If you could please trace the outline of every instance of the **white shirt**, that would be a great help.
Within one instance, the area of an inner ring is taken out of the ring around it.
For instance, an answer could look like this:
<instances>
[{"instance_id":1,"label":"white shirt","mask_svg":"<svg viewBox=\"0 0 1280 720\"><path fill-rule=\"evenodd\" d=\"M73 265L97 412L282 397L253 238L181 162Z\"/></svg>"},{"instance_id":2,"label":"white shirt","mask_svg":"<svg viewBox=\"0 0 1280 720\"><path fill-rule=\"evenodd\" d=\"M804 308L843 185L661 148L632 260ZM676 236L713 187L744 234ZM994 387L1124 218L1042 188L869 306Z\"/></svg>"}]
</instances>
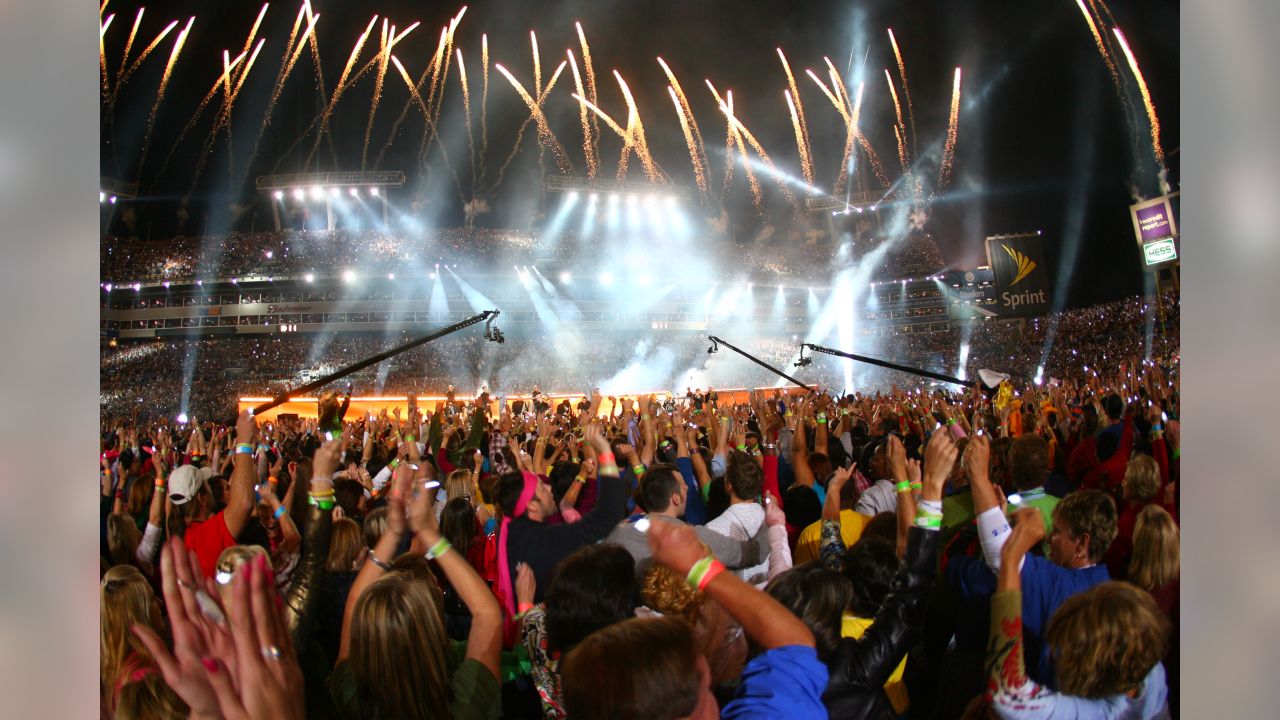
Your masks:
<instances>
[{"instance_id":1,"label":"white shirt","mask_svg":"<svg viewBox=\"0 0 1280 720\"><path fill-rule=\"evenodd\" d=\"M887 479L882 479L877 481L860 496L854 508L856 512L873 517L881 512L896 512L897 505L895 485L894 481Z\"/></svg>"},{"instance_id":2,"label":"white shirt","mask_svg":"<svg viewBox=\"0 0 1280 720\"><path fill-rule=\"evenodd\" d=\"M754 502L731 504L726 511L706 525L707 529L739 541L748 540L756 535L764 524L765 514L763 506ZM769 565L767 560L760 564L731 571L745 581L752 584L767 581Z\"/></svg>"}]
</instances>

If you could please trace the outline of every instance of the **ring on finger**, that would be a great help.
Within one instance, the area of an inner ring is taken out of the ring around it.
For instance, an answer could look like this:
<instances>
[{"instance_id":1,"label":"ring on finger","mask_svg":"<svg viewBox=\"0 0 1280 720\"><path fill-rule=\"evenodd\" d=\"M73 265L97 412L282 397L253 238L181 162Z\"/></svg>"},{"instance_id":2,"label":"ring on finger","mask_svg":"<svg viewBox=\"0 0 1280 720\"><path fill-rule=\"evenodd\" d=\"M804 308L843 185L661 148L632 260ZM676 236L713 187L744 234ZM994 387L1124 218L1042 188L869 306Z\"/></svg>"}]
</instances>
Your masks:
<instances>
[{"instance_id":1,"label":"ring on finger","mask_svg":"<svg viewBox=\"0 0 1280 720\"><path fill-rule=\"evenodd\" d=\"M264 659L272 661L277 661L281 659L282 653L278 647L274 645L265 645L260 648Z\"/></svg>"}]
</instances>

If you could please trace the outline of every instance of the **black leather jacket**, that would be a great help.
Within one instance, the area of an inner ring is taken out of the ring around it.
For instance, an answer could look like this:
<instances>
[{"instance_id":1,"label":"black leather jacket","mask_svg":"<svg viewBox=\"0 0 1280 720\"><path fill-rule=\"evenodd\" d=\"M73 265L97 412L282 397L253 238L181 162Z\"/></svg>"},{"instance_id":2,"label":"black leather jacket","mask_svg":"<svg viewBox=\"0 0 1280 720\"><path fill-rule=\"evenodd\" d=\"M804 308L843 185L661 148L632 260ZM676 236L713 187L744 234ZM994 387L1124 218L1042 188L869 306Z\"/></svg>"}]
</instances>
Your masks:
<instances>
[{"instance_id":1,"label":"black leather jacket","mask_svg":"<svg viewBox=\"0 0 1280 720\"><path fill-rule=\"evenodd\" d=\"M909 531L907 548L903 563L893 581L893 588L862 639L842 638L828 663L830 677L823 699L831 718L892 720L898 717L882 687L921 633L926 605L936 578L940 532L913 527Z\"/></svg>"}]
</instances>

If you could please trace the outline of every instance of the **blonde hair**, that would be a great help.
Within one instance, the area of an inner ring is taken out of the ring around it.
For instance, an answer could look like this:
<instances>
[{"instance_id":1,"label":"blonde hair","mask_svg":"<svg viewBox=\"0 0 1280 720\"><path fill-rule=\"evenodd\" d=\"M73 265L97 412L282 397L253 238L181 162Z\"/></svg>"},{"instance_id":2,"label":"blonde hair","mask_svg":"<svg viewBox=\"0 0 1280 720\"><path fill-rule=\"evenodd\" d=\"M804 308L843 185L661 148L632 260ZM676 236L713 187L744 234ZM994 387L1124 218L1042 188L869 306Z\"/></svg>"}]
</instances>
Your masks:
<instances>
[{"instance_id":1,"label":"blonde hair","mask_svg":"<svg viewBox=\"0 0 1280 720\"><path fill-rule=\"evenodd\" d=\"M141 571L131 565L116 565L108 570L102 578L100 592L100 680L106 697L111 698L128 665L134 662L135 656L146 664L153 664L153 659L132 630L133 625L141 624L160 632L163 621L153 590Z\"/></svg>"},{"instance_id":2,"label":"blonde hair","mask_svg":"<svg viewBox=\"0 0 1280 720\"><path fill-rule=\"evenodd\" d=\"M329 550L326 562L325 570L329 573L343 573L352 571L357 569L367 550L361 528L355 521L345 517L335 521L332 525Z\"/></svg>"},{"instance_id":3,"label":"blonde hair","mask_svg":"<svg viewBox=\"0 0 1280 720\"><path fill-rule=\"evenodd\" d=\"M226 548L221 552L216 562L215 568L216 572L224 572L234 575L243 564L260 556L268 556L266 550L259 545L234 545Z\"/></svg>"},{"instance_id":4,"label":"blonde hair","mask_svg":"<svg viewBox=\"0 0 1280 720\"><path fill-rule=\"evenodd\" d=\"M1164 509L1156 505L1149 505L1139 512L1135 523L1133 537L1133 551L1128 570L1128 579L1135 585L1150 592L1180 577L1180 531L1172 516Z\"/></svg>"},{"instance_id":5,"label":"blonde hair","mask_svg":"<svg viewBox=\"0 0 1280 720\"><path fill-rule=\"evenodd\" d=\"M1125 582L1109 581L1072 596L1062 603L1051 618L1045 636L1054 661L1059 688L1063 693L1093 699L1111 697L1137 688L1165 653L1169 622L1149 593Z\"/></svg>"},{"instance_id":6,"label":"blonde hair","mask_svg":"<svg viewBox=\"0 0 1280 720\"><path fill-rule=\"evenodd\" d=\"M136 565L136 553L141 540L141 534L138 530L135 520L131 516L119 513L113 513L107 517L107 539L111 562L115 565Z\"/></svg>"},{"instance_id":7,"label":"blonde hair","mask_svg":"<svg viewBox=\"0 0 1280 720\"><path fill-rule=\"evenodd\" d=\"M649 608L667 616L681 617L692 626L696 625L706 595L690 587L684 576L677 574L664 566L653 563L644 576L641 591L645 603Z\"/></svg>"},{"instance_id":8,"label":"blonde hair","mask_svg":"<svg viewBox=\"0 0 1280 720\"><path fill-rule=\"evenodd\" d=\"M1124 499L1149 500L1154 498L1160 490L1161 478L1158 464L1154 458L1148 455L1137 455L1128 461L1123 480L1123 495Z\"/></svg>"},{"instance_id":9,"label":"blonde hair","mask_svg":"<svg viewBox=\"0 0 1280 720\"><path fill-rule=\"evenodd\" d=\"M349 663L356 681L362 709L377 717L416 718L433 718L447 712L450 697L445 649L449 643L440 609L426 584L404 572L392 572L370 585L358 598L352 614Z\"/></svg>"},{"instance_id":10,"label":"blonde hair","mask_svg":"<svg viewBox=\"0 0 1280 720\"><path fill-rule=\"evenodd\" d=\"M472 480L471 472L465 469L456 469L447 476L445 483L445 503L459 497L468 496L473 505L479 501L475 496L477 491Z\"/></svg>"}]
</instances>

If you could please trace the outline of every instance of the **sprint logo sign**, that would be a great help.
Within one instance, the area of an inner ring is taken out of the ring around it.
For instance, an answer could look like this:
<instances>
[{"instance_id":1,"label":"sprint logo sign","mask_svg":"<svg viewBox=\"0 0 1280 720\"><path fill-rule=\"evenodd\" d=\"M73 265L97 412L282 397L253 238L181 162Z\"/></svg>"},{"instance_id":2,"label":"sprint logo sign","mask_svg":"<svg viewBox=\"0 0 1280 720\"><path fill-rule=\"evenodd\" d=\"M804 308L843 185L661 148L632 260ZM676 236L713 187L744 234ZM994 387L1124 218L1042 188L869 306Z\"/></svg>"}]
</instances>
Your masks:
<instances>
[{"instance_id":1,"label":"sprint logo sign","mask_svg":"<svg viewBox=\"0 0 1280 720\"><path fill-rule=\"evenodd\" d=\"M1012 258L1016 265L1017 274L1010 284L1010 287L1015 286L1029 275L1037 267L1037 263L1022 253L1009 247L1008 245L1002 244L1001 246L1006 253Z\"/></svg>"},{"instance_id":2,"label":"sprint logo sign","mask_svg":"<svg viewBox=\"0 0 1280 720\"><path fill-rule=\"evenodd\" d=\"M1041 235L1023 235L994 237L987 240L987 254L996 280L997 312L1003 316L1019 316L1040 314L1049 312L1051 303L1049 280L1045 265Z\"/></svg>"}]
</instances>

